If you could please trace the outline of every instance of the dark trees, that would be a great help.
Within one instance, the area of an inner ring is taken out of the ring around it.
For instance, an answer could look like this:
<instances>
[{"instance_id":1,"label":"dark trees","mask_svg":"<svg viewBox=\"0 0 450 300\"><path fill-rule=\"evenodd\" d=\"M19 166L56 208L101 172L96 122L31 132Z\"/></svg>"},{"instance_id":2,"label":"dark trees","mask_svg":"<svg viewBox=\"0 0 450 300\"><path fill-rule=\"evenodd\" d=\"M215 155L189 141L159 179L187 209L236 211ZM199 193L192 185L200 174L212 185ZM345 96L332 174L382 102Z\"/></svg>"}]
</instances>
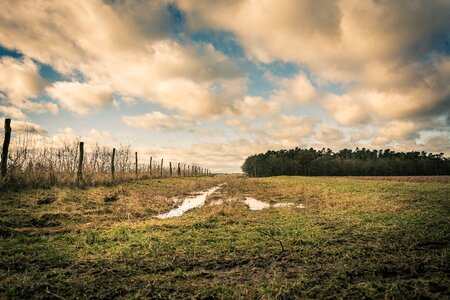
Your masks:
<instances>
[{"instance_id":1,"label":"dark trees","mask_svg":"<svg viewBox=\"0 0 450 300\"><path fill-rule=\"evenodd\" d=\"M295 149L275 151L271 150L264 153L253 155L247 158L242 167L243 171L252 177L259 177L285 175L310 176L403 176L426 175L450 175L450 159L445 157L443 153L437 154L416 151L406 152L396 152L389 149L382 150L358 149L353 150L349 149L344 149L334 152L329 149L316 150L312 148L308 149L295 148Z\"/></svg>"}]
</instances>

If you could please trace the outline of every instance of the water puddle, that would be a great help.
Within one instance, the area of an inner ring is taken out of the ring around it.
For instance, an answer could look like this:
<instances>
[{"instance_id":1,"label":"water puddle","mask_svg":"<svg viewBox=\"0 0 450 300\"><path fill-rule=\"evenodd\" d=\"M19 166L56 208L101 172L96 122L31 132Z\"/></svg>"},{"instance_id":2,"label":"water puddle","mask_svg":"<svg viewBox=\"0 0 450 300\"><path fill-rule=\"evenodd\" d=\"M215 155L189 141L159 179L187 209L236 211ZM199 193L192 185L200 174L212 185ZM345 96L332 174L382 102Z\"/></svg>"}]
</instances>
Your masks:
<instances>
[{"instance_id":1,"label":"water puddle","mask_svg":"<svg viewBox=\"0 0 450 300\"><path fill-rule=\"evenodd\" d=\"M244 203L248 205L250 210L260 210L268 208L277 208L290 207L294 206L297 208L304 208L306 207L302 204L298 204L296 207L294 203L278 203L271 205L269 203L257 200L257 199L250 197L245 197Z\"/></svg>"},{"instance_id":2,"label":"water puddle","mask_svg":"<svg viewBox=\"0 0 450 300\"><path fill-rule=\"evenodd\" d=\"M259 210L263 209L271 207L270 206L270 204L256 199L251 197L246 197L244 202L248 205L250 210Z\"/></svg>"},{"instance_id":3,"label":"water puddle","mask_svg":"<svg viewBox=\"0 0 450 300\"><path fill-rule=\"evenodd\" d=\"M223 184L214 187L204 192L202 192L195 196L190 196L185 198L180 206L169 211L169 212L161 214L156 216L157 218L164 219L174 217L178 217L185 213L185 212L194 208L200 206L204 205L207 196L213 193L219 189Z\"/></svg>"}]
</instances>

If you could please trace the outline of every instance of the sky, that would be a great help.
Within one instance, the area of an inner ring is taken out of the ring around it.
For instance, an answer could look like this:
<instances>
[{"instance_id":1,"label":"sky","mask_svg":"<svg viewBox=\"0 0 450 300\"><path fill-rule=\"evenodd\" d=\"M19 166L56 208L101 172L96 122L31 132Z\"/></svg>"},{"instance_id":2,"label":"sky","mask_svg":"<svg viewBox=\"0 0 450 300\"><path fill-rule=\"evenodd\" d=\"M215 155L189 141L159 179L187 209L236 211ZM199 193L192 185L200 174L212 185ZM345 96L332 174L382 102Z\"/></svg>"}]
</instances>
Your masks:
<instances>
[{"instance_id":1,"label":"sky","mask_svg":"<svg viewBox=\"0 0 450 300\"><path fill-rule=\"evenodd\" d=\"M52 143L71 138L112 146L131 145L142 156L199 164L215 172L237 172L247 156L271 150L305 147L338 149L349 148L389 149L399 151L417 150L450 155L450 0L216 0L78 0L2 0L0 4L0 118L12 118L13 132L29 131Z\"/></svg>"}]
</instances>

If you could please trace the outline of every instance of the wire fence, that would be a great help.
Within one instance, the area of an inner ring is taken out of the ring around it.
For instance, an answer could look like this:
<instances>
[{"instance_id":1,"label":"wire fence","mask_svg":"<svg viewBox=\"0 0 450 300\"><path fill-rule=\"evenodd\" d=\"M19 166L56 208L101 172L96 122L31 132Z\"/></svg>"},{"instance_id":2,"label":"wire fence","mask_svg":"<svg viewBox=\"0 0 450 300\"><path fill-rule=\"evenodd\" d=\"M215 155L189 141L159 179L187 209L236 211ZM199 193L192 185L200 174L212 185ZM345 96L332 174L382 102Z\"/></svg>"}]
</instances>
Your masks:
<instances>
[{"instance_id":1,"label":"wire fence","mask_svg":"<svg viewBox=\"0 0 450 300\"><path fill-rule=\"evenodd\" d=\"M144 155L134 151L130 145L120 145L116 148L105 146L98 143L85 143L79 139L69 139L54 141L26 131L14 134L14 127L12 123L11 143L4 142L8 139L7 130L0 132L0 141L2 145L2 168L5 167L5 172L1 175L0 187L38 187L68 185L93 185L137 179L171 177L209 176L211 171L199 165L176 161L166 161L162 158Z\"/></svg>"}]
</instances>

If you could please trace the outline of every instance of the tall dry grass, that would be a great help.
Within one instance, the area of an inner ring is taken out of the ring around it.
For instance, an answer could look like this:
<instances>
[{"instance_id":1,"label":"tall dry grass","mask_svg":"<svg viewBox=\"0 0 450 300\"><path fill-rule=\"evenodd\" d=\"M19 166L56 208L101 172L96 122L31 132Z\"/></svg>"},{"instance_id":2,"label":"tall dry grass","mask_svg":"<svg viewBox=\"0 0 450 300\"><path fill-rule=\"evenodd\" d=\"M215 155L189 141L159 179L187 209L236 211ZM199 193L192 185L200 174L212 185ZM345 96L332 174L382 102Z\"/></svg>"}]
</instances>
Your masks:
<instances>
[{"instance_id":1,"label":"tall dry grass","mask_svg":"<svg viewBox=\"0 0 450 300\"><path fill-rule=\"evenodd\" d=\"M112 152L114 148L95 142L85 143L83 165L83 178L82 182L77 182L77 173L80 155L79 150L80 138L59 140L55 141L29 132L20 132L12 136L7 163L8 167L7 177L0 179L0 189L61 186L68 186L78 184L83 186L90 185L108 184L136 179L144 179L154 177L161 177L161 158L153 157L150 168L150 156L138 153L138 166L136 175L135 152L130 145L120 145L116 147L115 160L115 175L113 180L111 170ZM169 161L164 160L162 173L164 177L203 176L198 165L194 164L180 163L182 173L178 175L178 161L172 161L172 173L169 169ZM4 134L0 138L0 145L3 144Z\"/></svg>"}]
</instances>

